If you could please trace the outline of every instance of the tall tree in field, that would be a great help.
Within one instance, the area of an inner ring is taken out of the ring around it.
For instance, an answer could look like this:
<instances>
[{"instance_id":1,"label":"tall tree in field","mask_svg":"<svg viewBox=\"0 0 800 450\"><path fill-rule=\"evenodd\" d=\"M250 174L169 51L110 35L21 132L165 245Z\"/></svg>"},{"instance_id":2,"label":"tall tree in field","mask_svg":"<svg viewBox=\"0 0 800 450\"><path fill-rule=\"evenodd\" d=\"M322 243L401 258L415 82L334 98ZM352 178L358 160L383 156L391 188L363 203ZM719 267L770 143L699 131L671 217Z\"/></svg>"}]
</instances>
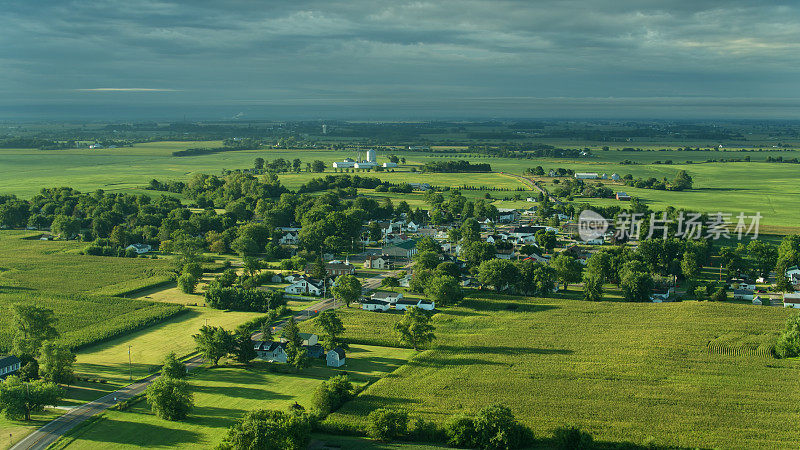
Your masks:
<instances>
[{"instance_id":1,"label":"tall tree in field","mask_svg":"<svg viewBox=\"0 0 800 450\"><path fill-rule=\"evenodd\" d=\"M591 301L598 301L602 300L603 294L603 284L606 280L604 275L605 261L602 253L596 253L591 256L587 262L587 267L583 276L584 290L583 288L584 299Z\"/></svg>"},{"instance_id":2,"label":"tall tree in field","mask_svg":"<svg viewBox=\"0 0 800 450\"><path fill-rule=\"evenodd\" d=\"M196 344L196 348L204 360L212 363L215 367L221 358L233 351L234 345L234 339L232 334L221 327L208 326L204 325L200 330L198 334L193 335Z\"/></svg>"},{"instance_id":3,"label":"tall tree in field","mask_svg":"<svg viewBox=\"0 0 800 450\"><path fill-rule=\"evenodd\" d=\"M170 352L163 360L162 371L162 376L179 379L187 378L187 365L178 359L174 352Z\"/></svg>"},{"instance_id":4,"label":"tall tree in field","mask_svg":"<svg viewBox=\"0 0 800 450\"><path fill-rule=\"evenodd\" d=\"M299 328L295 322L294 317L290 317L284 326L282 332L282 338L286 340L286 344L287 362L297 370L307 367L309 363L307 352L302 345L303 339L300 335Z\"/></svg>"},{"instance_id":5,"label":"tall tree in field","mask_svg":"<svg viewBox=\"0 0 800 450\"><path fill-rule=\"evenodd\" d=\"M324 349L328 351L339 346L345 345L341 343L338 338L345 330L345 328L340 318L336 314L334 310L325 310L315 320L317 324L322 330L324 341Z\"/></svg>"},{"instance_id":6,"label":"tall tree in field","mask_svg":"<svg viewBox=\"0 0 800 450\"><path fill-rule=\"evenodd\" d=\"M50 341L45 341L42 346L40 351L39 366L39 374L44 380L59 384L71 385L75 379L73 367L76 358L75 354L66 347Z\"/></svg>"},{"instance_id":7,"label":"tall tree in field","mask_svg":"<svg viewBox=\"0 0 800 450\"><path fill-rule=\"evenodd\" d=\"M683 254L680 265L681 267L681 272L684 278L688 280L694 279L699 275L700 271L700 267L696 253L691 252L687 251Z\"/></svg>"},{"instance_id":8,"label":"tall tree in field","mask_svg":"<svg viewBox=\"0 0 800 450\"><path fill-rule=\"evenodd\" d=\"M345 303L349 307L351 303L356 301L362 296L362 286L360 281L353 275L341 275L336 281L336 285L330 290L336 299Z\"/></svg>"},{"instance_id":9,"label":"tall tree in field","mask_svg":"<svg viewBox=\"0 0 800 450\"><path fill-rule=\"evenodd\" d=\"M249 364L257 355L253 343L249 329L245 327L240 327L235 330L234 337L233 354L238 363Z\"/></svg>"},{"instance_id":10,"label":"tall tree in field","mask_svg":"<svg viewBox=\"0 0 800 450\"><path fill-rule=\"evenodd\" d=\"M502 291L517 284L520 274L519 270L515 264L510 260L496 259L491 259L480 264L477 277L480 282L486 285L490 285L494 286L496 291Z\"/></svg>"},{"instance_id":11,"label":"tall tree in field","mask_svg":"<svg viewBox=\"0 0 800 450\"><path fill-rule=\"evenodd\" d=\"M27 421L31 421L31 413L43 411L45 406L56 406L62 396L62 391L55 383L43 381L24 382L19 378L13 375L8 377L5 381L0 382L0 409L8 419L23 419Z\"/></svg>"},{"instance_id":12,"label":"tall tree in field","mask_svg":"<svg viewBox=\"0 0 800 450\"><path fill-rule=\"evenodd\" d=\"M765 277L769 275L770 271L774 269L777 263L778 257L778 252L775 246L767 242L759 240L752 240L747 246L747 251L750 257L754 261L756 269L760 276Z\"/></svg>"},{"instance_id":13,"label":"tall tree in field","mask_svg":"<svg viewBox=\"0 0 800 450\"><path fill-rule=\"evenodd\" d=\"M60 335L54 326L57 320L52 310L45 308L31 305L19 304L13 305L13 316L15 332L13 343L13 350L16 355L27 355L33 357L37 356L43 341L56 339Z\"/></svg>"},{"instance_id":14,"label":"tall tree in field","mask_svg":"<svg viewBox=\"0 0 800 450\"><path fill-rule=\"evenodd\" d=\"M395 329L399 336L399 339L402 344L410 346L416 350L420 347L432 342L435 338L434 332L435 328L430 322L430 316L422 309L415 307L408 308L400 322L395 324Z\"/></svg>"},{"instance_id":15,"label":"tall tree in field","mask_svg":"<svg viewBox=\"0 0 800 450\"><path fill-rule=\"evenodd\" d=\"M159 417L166 420L175 421L181 420L186 418L194 405L194 398L188 384L185 380L160 376L146 390L146 397L148 402L151 406L153 412Z\"/></svg>"},{"instance_id":16,"label":"tall tree in field","mask_svg":"<svg viewBox=\"0 0 800 450\"><path fill-rule=\"evenodd\" d=\"M70 239L74 236L79 234L81 229L81 223L79 219L70 216L58 215L53 220L51 227L51 232L55 235L60 236L66 239Z\"/></svg>"}]
</instances>

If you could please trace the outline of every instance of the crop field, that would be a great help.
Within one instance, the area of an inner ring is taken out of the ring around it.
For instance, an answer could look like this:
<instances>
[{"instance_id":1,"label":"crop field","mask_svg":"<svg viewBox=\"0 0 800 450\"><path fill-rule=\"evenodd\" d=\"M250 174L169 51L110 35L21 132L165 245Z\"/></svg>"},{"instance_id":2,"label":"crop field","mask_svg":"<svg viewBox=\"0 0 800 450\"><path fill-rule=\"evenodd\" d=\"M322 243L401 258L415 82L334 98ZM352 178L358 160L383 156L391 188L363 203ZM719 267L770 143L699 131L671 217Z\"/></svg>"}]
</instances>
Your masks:
<instances>
[{"instance_id":1,"label":"crop field","mask_svg":"<svg viewBox=\"0 0 800 450\"><path fill-rule=\"evenodd\" d=\"M709 341L755 346L780 327L790 312L780 308L735 304L690 302L650 304L500 297L495 299L470 298L460 307L445 310L434 317L437 339L432 349L422 352L388 378L381 379L327 420L345 427L362 428L367 414L376 407L392 406L443 424L454 413L475 411L489 403L499 402L509 405L518 417L543 437L555 428L567 424L583 427L601 441L647 443L692 447L788 447L797 444L800 384L796 375L800 361L766 358L758 352L709 352ZM348 310L341 315L351 342L376 342L388 339L386 331L401 316Z\"/></svg>"},{"instance_id":2,"label":"crop field","mask_svg":"<svg viewBox=\"0 0 800 450\"><path fill-rule=\"evenodd\" d=\"M38 291L62 294L92 294L96 293L112 295L114 290L125 290L144 286L163 279L169 268L169 261L164 259L155 260L139 258L123 258L79 255L77 252L88 244L74 241L44 241L24 239L42 233L0 230L0 291ZM105 287L108 291L98 292Z\"/></svg>"},{"instance_id":3,"label":"crop field","mask_svg":"<svg viewBox=\"0 0 800 450\"><path fill-rule=\"evenodd\" d=\"M67 436L56 448L128 448L178 446L182 448L210 448L220 442L227 428L246 411L259 408L284 409L295 402L308 406L314 389L318 384L342 370L325 367L323 361L315 361L313 366L299 373L278 373L267 370L269 363L257 362L249 369L234 367L222 367L210 369L200 369L189 378L195 397L196 407L188 419L182 422L172 422L160 419L151 413L146 402L140 402L125 412L109 411L103 414L100 420ZM343 368L355 380L362 383L393 371L407 361L413 352L405 349L364 346L355 346L348 354L348 364Z\"/></svg>"}]
</instances>

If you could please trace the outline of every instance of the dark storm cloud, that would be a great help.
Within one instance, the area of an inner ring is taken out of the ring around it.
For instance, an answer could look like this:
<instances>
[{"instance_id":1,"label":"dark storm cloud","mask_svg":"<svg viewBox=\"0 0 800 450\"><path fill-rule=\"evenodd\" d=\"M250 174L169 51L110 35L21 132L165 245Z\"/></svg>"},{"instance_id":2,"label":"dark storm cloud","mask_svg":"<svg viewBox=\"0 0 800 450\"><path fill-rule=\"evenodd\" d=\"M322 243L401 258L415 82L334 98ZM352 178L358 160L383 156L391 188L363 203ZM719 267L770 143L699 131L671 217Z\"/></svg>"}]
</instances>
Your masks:
<instances>
[{"instance_id":1,"label":"dark storm cloud","mask_svg":"<svg viewBox=\"0 0 800 450\"><path fill-rule=\"evenodd\" d=\"M797 78L800 58L800 8L796 2L563 0L543 1L289 1L99 1L7 2L0 21L0 116L12 116L14 111L43 111L51 104L67 111L71 106L119 111L135 106L136 115L150 106L185 109L214 118L219 111L246 105L254 113L280 117L281 104L299 116L317 117L322 113L356 116L548 116L608 115L630 117L645 113L655 116L785 116L800 112Z\"/></svg>"}]
</instances>

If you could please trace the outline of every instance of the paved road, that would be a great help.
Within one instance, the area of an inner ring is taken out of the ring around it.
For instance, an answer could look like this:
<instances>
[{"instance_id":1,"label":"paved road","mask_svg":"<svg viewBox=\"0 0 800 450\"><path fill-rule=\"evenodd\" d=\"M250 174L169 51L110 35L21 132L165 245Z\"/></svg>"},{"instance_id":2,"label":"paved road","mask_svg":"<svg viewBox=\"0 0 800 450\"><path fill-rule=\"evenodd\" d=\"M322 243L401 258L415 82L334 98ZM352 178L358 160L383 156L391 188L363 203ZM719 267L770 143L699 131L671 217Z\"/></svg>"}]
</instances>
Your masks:
<instances>
[{"instance_id":1,"label":"paved road","mask_svg":"<svg viewBox=\"0 0 800 450\"><path fill-rule=\"evenodd\" d=\"M33 432L13 446L10 450L44 450L69 431L93 416L102 412L118 403L140 394L157 378L159 374L154 374L86 404L71 409L63 415ZM328 298L314 304L295 314L294 318L297 323L313 318L323 311L343 306L342 302L335 302L333 298ZM400 270L378 275L364 282L364 292L378 288L384 277L398 274ZM201 365L203 360L198 356L186 361L187 369L191 370ZM277 323L275 327L275 333L278 334L288 319ZM260 339L261 333L257 332L253 334L253 339Z\"/></svg>"}]
</instances>

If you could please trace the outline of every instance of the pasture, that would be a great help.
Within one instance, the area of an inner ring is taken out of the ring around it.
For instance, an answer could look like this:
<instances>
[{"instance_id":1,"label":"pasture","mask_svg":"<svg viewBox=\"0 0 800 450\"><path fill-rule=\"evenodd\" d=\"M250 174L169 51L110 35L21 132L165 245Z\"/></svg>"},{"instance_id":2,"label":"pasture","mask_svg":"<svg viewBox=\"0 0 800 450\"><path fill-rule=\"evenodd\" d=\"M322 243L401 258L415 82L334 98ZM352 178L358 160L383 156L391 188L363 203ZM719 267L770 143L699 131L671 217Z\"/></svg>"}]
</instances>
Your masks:
<instances>
[{"instance_id":1,"label":"pasture","mask_svg":"<svg viewBox=\"0 0 800 450\"><path fill-rule=\"evenodd\" d=\"M739 304L686 302L658 304L635 304L619 302L592 303L574 300L503 297L467 299L460 307L447 309L434 316L437 339L432 349L420 353L391 376L380 380L327 419L331 424L363 430L367 413L376 408L388 405L443 424L454 413L475 411L490 403L503 402L540 436L548 436L556 427L568 424L583 427L601 441L645 443L692 447L788 447L797 443L800 391L797 376L800 360L775 360L745 349L778 331L790 312L782 309ZM386 332L400 316L351 310L342 313L350 342L392 342ZM709 341L722 342L744 350L725 352L709 351Z\"/></svg>"},{"instance_id":2,"label":"pasture","mask_svg":"<svg viewBox=\"0 0 800 450\"><path fill-rule=\"evenodd\" d=\"M196 407L188 419L181 422L172 422L160 419L151 413L146 401L138 403L126 411L109 411L104 413L99 420L70 434L57 444L55 448L132 448L173 446L183 448L211 448L220 442L229 426L246 411L259 408L285 409L296 401L308 408L313 391L317 385L345 369L357 383L364 383L391 372L406 362L413 352L405 349L364 346L355 346L348 355L348 363L342 370L325 367L323 361L315 361L313 365L299 373L269 370L269 363L255 362L250 368L232 367L200 368L190 376L189 380L194 392Z\"/></svg>"}]
</instances>

